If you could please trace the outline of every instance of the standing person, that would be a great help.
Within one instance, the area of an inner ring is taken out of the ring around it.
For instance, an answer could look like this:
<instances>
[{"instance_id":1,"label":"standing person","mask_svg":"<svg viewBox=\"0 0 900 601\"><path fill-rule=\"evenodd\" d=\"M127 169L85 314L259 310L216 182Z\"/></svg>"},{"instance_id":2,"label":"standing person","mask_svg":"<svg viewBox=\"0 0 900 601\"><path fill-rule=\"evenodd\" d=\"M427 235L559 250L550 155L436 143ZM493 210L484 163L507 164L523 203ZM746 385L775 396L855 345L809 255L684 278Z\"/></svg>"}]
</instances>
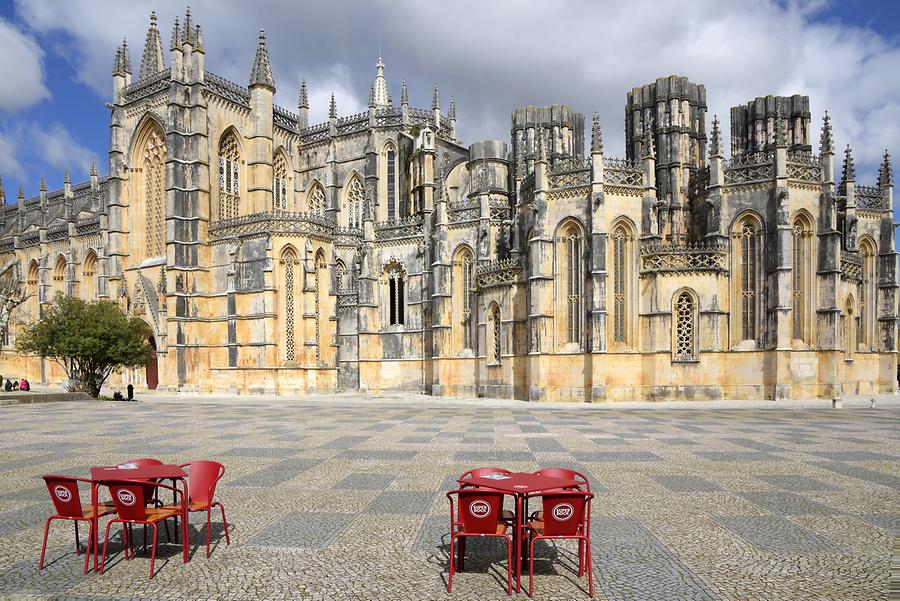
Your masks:
<instances>
[{"instance_id":1,"label":"standing person","mask_svg":"<svg viewBox=\"0 0 900 601\"><path fill-rule=\"evenodd\" d=\"M127 389L127 400L131 401L134 400L134 388L132 384L128 384Z\"/></svg>"}]
</instances>

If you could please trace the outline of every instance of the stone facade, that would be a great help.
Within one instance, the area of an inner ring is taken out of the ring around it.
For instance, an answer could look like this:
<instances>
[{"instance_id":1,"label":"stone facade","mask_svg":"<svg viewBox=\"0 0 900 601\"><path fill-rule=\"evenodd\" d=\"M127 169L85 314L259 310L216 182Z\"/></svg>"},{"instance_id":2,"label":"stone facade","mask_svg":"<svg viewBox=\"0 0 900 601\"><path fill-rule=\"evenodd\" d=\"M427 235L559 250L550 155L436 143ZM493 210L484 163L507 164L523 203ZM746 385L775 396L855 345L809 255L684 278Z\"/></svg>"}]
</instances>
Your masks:
<instances>
[{"instance_id":1,"label":"stone facade","mask_svg":"<svg viewBox=\"0 0 900 601\"><path fill-rule=\"evenodd\" d=\"M276 393L409 390L441 395L492 396L540 401L575 400L815 397L896 390L897 300L890 158L886 155L876 186L857 184L849 146L838 182L827 114L817 157L811 153L807 97L763 97L732 110L732 158L724 158L718 121L707 138L706 88L675 75L632 90L626 100L626 159L606 157L596 114L586 144L584 116L563 105L518 108L512 115L511 142L488 140L465 146L457 139L455 105L444 113L436 86L431 109L410 107L404 82L399 107L393 104L380 58L366 113L339 117L333 98L328 122L309 125L306 84L300 88L297 114L272 104L276 86L262 32L247 89L205 70L203 32L189 14L173 28L168 64L153 16L136 82L126 45L115 52L108 175L27 200L22 195L0 213L0 257L6 273L18 273L36 295L11 317L11 344L22 325L38 317L55 292L116 301L151 325L157 358L148 369L124 373L113 381L181 390ZM66 377L57 366L5 350L2 372L57 383Z\"/></svg>"}]
</instances>

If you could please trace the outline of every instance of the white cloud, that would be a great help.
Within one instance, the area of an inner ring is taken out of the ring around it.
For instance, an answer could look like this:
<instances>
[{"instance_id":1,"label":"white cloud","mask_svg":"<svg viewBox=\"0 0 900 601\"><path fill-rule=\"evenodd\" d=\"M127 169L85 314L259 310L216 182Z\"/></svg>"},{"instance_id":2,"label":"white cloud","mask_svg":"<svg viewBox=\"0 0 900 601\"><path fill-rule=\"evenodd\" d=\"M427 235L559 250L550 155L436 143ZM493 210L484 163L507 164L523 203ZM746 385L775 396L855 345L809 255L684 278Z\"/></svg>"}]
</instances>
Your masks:
<instances>
[{"instance_id":1,"label":"white cloud","mask_svg":"<svg viewBox=\"0 0 900 601\"><path fill-rule=\"evenodd\" d=\"M23 167L16 157L16 149L15 144L8 134L4 132L0 132L0 174L7 176L6 183L8 189L11 182L10 176L17 181L22 181L25 172ZM9 198L9 191L7 193Z\"/></svg>"},{"instance_id":2,"label":"white cloud","mask_svg":"<svg viewBox=\"0 0 900 601\"><path fill-rule=\"evenodd\" d=\"M48 96L49 92L44 84L43 51L33 39L24 34L16 27L0 17L0 82L0 109L13 110L26 107Z\"/></svg>"},{"instance_id":3,"label":"white cloud","mask_svg":"<svg viewBox=\"0 0 900 601\"><path fill-rule=\"evenodd\" d=\"M312 122L324 120L331 91L335 90L340 116L363 109L378 52L378 34L382 37L390 91L398 102L401 78L408 78L413 105L430 108L432 83L439 81L445 110L451 96L457 97L460 135L468 142L484 138L508 139L510 111L523 104L567 103L587 114L599 110L609 153L623 155L622 113L627 90L675 72L707 86L710 115L719 114L727 137L729 108L765 94L809 94L814 118L814 145L824 109L832 114L837 144L853 143L860 177L873 180L884 145L899 154L900 51L895 40L887 40L871 30L816 19L826 2L769 0L668 2L641 0L611 5L582 0L556 3L516 0L490 2L458 0L449 11L445 4L407 0L357 4L272 0L262 12L258 4L231 0L195 0L192 4L194 19L204 27L207 68L243 85L247 83L259 26L265 27L281 104L294 111L300 77L309 83ZM123 35L128 37L137 71L151 2L95 1L91 10L66 0L18 0L17 11L36 31L58 40L59 51L68 53L81 78L106 99L109 95L111 58ZM184 9L182 3L166 3L158 13L166 48L174 17Z\"/></svg>"},{"instance_id":4,"label":"white cloud","mask_svg":"<svg viewBox=\"0 0 900 601\"><path fill-rule=\"evenodd\" d=\"M88 172L92 161L97 159L95 152L79 144L65 127L58 123L43 127L34 124L28 128L27 139L34 145L34 149L45 165L56 168L61 171L65 169L74 169L82 173Z\"/></svg>"}]
</instances>

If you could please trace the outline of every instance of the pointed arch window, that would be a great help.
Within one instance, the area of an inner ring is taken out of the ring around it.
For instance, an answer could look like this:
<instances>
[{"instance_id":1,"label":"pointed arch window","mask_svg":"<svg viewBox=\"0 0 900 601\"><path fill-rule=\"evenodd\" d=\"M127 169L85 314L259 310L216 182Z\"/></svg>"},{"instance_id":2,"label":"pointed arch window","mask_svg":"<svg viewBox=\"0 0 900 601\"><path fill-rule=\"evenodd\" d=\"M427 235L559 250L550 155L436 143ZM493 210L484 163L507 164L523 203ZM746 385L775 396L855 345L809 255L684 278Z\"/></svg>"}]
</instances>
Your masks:
<instances>
[{"instance_id":1,"label":"pointed arch window","mask_svg":"<svg viewBox=\"0 0 900 601\"><path fill-rule=\"evenodd\" d=\"M82 272L82 294L84 299L89 300L93 299L97 294L96 280L97 262L97 258L94 252L89 252L84 260Z\"/></svg>"},{"instance_id":2,"label":"pointed arch window","mask_svg":"<svg viewBox=\"0 0 900 601\"><path fill-rule=\"evenodd\" d=\"M65 294L66 292L65 288L66 270L66 261L63 255L59 255L54 266L53 277L54 294L59 293Z\"/></svg>"},{"instance_id":3,"label":"pointed arch window","mask_svg":"<svg viewBox=\"0 0 900 601\"><path fill-rule=\"evenodd\" d=\"M814 288L813 244L814 236L812 223L807 216L800 214L794 221L792 229L794 255L792 269L792 304L793 308L792 323L793 338L804 342L808 344L812 344L812 320L813 300L812 295Z\"/></svg>"},{"instance_id":4,"label":"pointed arch window","mask_svg":"<svg viewBox=\"0 0 900 601\"><path fill-rule=\"evenodd\" d=\"M632 313L634 304L633 297L635 285L633 281L634 273L634 237L632 229L624 223L620 223L613 228L611 239L612 253L612 283L613 301L612 305L613 339L613 344L629 346L632 344L632 330L631 321L633 317Z\"/></svg>"},{"instance_id":5,"label":"pointed arch window","mask_svg":"<svg viewBox=\"0 0 900 601\"><path fill-rule=\"evenodd\" d=\"M388 301L389 305L387 309L388 317L388 324L391 326L400 326L405 324L406 313L405 306L405 272L402 267L397 262L392 262L385 268L385 275L388 292Z\"/></svg>"},{"instance_id":6,"label":"pointed arch window","mask_svg":"<svg viewBox=\"0 0 900 601\"><path fill-rule=\"evenodd\" d=\"M763 231L761 222L754 215L748 215L739 221L733 234L736 263L736 294L738 302L737 329L737 339L758 341L760 336L759 327L761 299L760 295L761 259L762 255L761 244Z\"/></svg>"},{"instance_id":7,"label":"pointed arch window","mask_svg":"<svg viewBox=\"0 0 900 601\"><path fill-rule=\"evenodd\" d=\"M673 305L672 329L673 347L673 362L692 362L697 360L697 303L694 295L685 289L676 296Z\"/></svg>"},{"instance_id":8,"label":"pointed arch window","mask_svg":"<svg viewBox=\"0 0 900 601\"><path fill-rule=\"evenodd\" d=\"M875 333L877 300L876 299L876 258L877 252L874 244L871 239L865 238L860 245L860 250L862 257L862 279L860 284L858 317L859 321L858 332L858 344L863 345L869 350L875 350Z\"/></svg>"},{"instance_id":9,"label":"pointed arch window","mask_svg":"<svg viewBox=\"0 0 900 601\"><path fill-rule=\"evenodd\" d=\"M476 296L474 274L474 256L471 249L464 246L456 252L453 264L453 309L454 343L459 350L475 349L475 316Z\"/></svg>"},{"instance_id":10,"label":"pointed arch window","mask_svg":"<svg viewBox=\"0 0 900 601\"><path fill-rule=\"evenodd\" d=\"M240 200L240 153L238 143L233 132L228 132L220 142L219 151L219 203L218 207L220 220L230 219L238 216Z\"/></svg>"},{"instance_id":11,"label":"pointed arch window","mask_svg":"<svg viewBox=\"0 0 900 601\"><path fill-rule=\"evenodd\" d=\"M580 344L582 335L582 290L583 286L582 255L582 238L580 228L573 222L563 227L557 240L559 272L561 279L559 290L562 302L561 312L565 320L565 325L560 338L569 344Z\"/></svg>"},{"instance_id":12,"label":"pointed arch window","mask_svg":"<svg viewBox=\"0 0 900 601\"><path fill-rule=\"evenodd\" d=\"M322 335L324 328L322 323L323 319L323 310L324 300L323 296L327 294L325 287L327 280L327 265L324 254L321 250L316 254L315 261L315 289L314 302L315 318L315 341L316 365L320 364L322 360Z\"/></svg>"},{"instance_id":13,"label":"pointed arch window","mask_svg":"<svg viewBox=\"0 0 900 601\"><path fill-rule=\"evenodd\" d=\"M386 153L387 198L387 216L388 220L393 220L396 218L397 194L396 169L396 152L392 146L389 146Z\"/></svg>"},{"instance_id":14,"label":"pointed arch window","mask_svg":"<svg viewBox=\"0 0 900 601\"><path fill-rule=\"evenodd\" d=\"M324 189L320 184L316 183L310 191L308 198L308 202L309 212L317 214L324 215L326 207L326 198Z\"/></svg>"},{"instance_id":15,"label":"pointed arch window","mask_svg":"<svg viewBox=\"0 0 900 601\"><path fill-rule=\"evenodd\" d=\"M274 204L275 210L287 211L288 173L288 164L283 154L279 152L275 157L273 165L273 171L274 179L273 184Z\"/></svg>"},{"instance_id":16,"label":"pointed arch window","mask_svg":"<svg viewBox=\"0 0 900 601\"><path fill-rule=\"evenodd\" d=\"M349 282L347 279L347 270L345 265L342 260L338 260L335 265L335 291L342 291L349 287Z\"/></svg>"},{"instance_id":17,"label":"pointed arch window","mask_svg":"<svg viewBox=\"0 0 900 601\"><path fill-rule=\"evenodd\" d=\"M284 348L283 352L284 360L289 363L296 361L296 344L295 325L296 301L295 297L297 256L293 248L287 248L282 254L280 262L282 271L283 289L283 309L284 321L283 325L284 337Z\"/></svg>"},{"instance_id":18,"label":"pointed arch window","mask_svg":"<svg viewBox=\"0 0 900 601\"><path fill-rule=\"evenodd\" d=\"M854 308L854 303L852 295L848 295L846 302L846 307L844 316L842 316L843 322L844 345L845 351L845 360L851 361L853 357L853 350L855 345L854 328L855 313Z\"/></svg>"},{"instance_id":19,"label":"pointed arch window","mask_svg":"<svg viewBox=\"0 0 900 601\"><path fill-rule=\"evenodd\" d=\"M148 137L142 158L144 174L145 220L145 250L146 256L154 257L164 255L165 240L164 236L165 216L165 171L166 149L165 143L160 133L154 129Z\"/></svg>"},{"instance_id":20,"label":"pointed arch window","mask_svg":"<svg viewBox=\"0 0 900 601\"><path fill-rule=\"evenodd\" d=\"M349 228L362 228L362 214L365 198L365 189L359 177L355 176L348 183L346 208L347 212L347 223Z\"/></svg>"}]
</instances>

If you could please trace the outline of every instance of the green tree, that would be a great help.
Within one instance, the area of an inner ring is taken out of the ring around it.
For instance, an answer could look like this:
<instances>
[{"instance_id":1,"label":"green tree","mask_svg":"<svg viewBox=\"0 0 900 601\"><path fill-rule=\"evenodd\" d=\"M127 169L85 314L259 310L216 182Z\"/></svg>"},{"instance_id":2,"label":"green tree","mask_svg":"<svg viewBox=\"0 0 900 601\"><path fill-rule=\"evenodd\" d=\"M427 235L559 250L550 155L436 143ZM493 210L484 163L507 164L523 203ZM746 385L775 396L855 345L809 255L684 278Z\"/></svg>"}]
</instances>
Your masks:
<instances>
[{"instance_id":1,"label":"green tree","mask_svg":"<svg viewBox=\"0 0 900 601\"><path fill-rule=\"evenodd\" d=\"M71 381L78 382L69 387L69 391L84 391L96 398L109 375L118 369L143 365L152 357L153 351L147 341L151 331L148 325L139 318L126 316L117 304L104 300L90 302L57 294L51 306L46 310L42 319L26 327L17 339L18 351L34 353L57 362L67 371Z\"/></svg>"}]
</instances>

